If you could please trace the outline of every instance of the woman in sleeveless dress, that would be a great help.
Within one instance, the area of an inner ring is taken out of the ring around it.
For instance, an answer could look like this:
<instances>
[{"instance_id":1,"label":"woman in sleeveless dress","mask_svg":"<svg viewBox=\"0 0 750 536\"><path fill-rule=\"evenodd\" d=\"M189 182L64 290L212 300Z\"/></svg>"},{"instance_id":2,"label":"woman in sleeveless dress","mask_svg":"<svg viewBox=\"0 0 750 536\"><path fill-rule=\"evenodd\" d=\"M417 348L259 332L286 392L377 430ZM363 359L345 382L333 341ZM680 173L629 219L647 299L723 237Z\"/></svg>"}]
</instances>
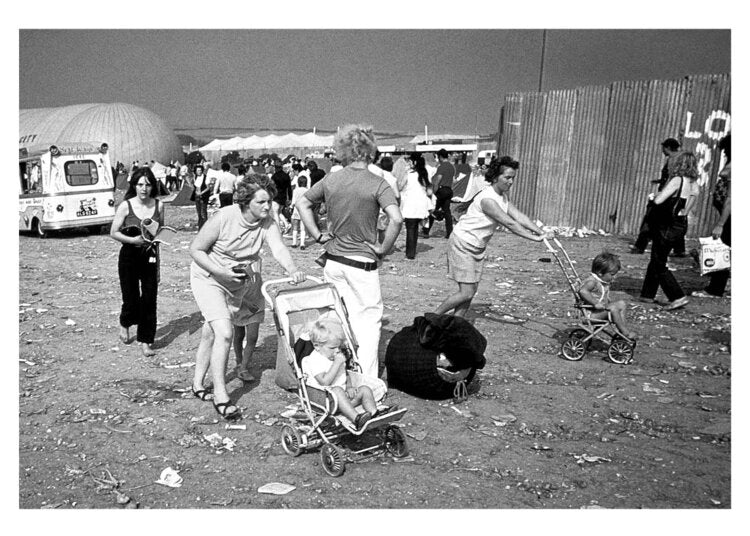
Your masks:
<instances>
[{"instance_id":1,"label":"woman in sleeveless dress","mask_svg":"<svg viewBox=\"0 0 750 536\"><path fill-rule=\"evenodd\" d=\"M111 227L110 236L123 244L120 250L118 262L118 271L122 296L122 306L119 319L120 325L119 338L125 344L131 344L135 339L140 343L143 354L148 357L155 355L152 346L156 332L157 294L159 275L159 255L158 244L152 244L143 238L141 231L141 223L146 219L157 221L161 227L164 223L164 208L156 197L158 190L157 180L149 168L143 167L136 170L131 176L124 200L118 207ZM137 326L135 337L131 331L132 326Z\"/></svg>"},{"instance_id":2,"label":"woman in sleeveless dress","mask_svg":"<svg viewBox=\"0 0 750 536\"><path fill-rule=\"evenodd\" d=\"M476 293L482 274L487 245L497 229L498 225L502 225L515 234L532 241L540 241L554 237L553 232L546 232L534 223L529 217L518 210L507 198L507 193L514 183L519 163L508 156L492 161L485 175L485 179L490 185L475 196L465 214L461 217L450 235L447 255L448 259L448 275L458 284L458 290L443 301L437 309L435 314L445 314L452 310L455 316L465 316Z\"/></svg>"},{"instance_id":3,"label":"woman in sleeveless dress","mask_svg":"<svg viewBox=\"0 0 750 536\"><path fill-rule=\"evenodd\" d=\"M206 222L190 246L190 253L193 261L190 267L190 279L192 292L204 318L204 322L197 354L192 389L193 395L202 400L210 400L221 417L229 421L242 417L239 408L230 400L225 381L226 367L236 325L244 327L248 335L248 346L243 350L240 372L247 370L257 336L259 323L263 320L265 305L261 292L261 248L266 246L271 254L293 280L298 283L306 278L305 274L297 269L289 251L283 242L279 228L271 213L271 202L276 193L273 181L265 175L251 174L237 183L235 203L222 208ZM210 370L213 387L204 387L204 379Z\"/></svg>"}]
</instances>

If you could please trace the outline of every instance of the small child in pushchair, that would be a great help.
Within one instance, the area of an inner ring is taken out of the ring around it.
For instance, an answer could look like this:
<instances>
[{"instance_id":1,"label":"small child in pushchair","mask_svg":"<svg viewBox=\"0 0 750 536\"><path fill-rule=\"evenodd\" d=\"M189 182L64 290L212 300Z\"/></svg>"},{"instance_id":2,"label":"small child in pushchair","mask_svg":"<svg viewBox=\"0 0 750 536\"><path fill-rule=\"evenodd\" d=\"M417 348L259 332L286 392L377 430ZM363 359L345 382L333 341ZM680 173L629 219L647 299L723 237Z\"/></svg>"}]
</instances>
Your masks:
<instances>
[{"instance_id":1,"label":"small child in pushchair","mask_svg":"<svg viewBox=\"0 0 750 536\"><path fill-rule=\"evenodd\" d=\"M323 469L331 476L341 476L347 462L358 462L386 451L397 459L408 454L405 434L395 422L402 418L408 409L384 404L388 388L383 380L362 374L356 358L358 346L350 326L345 305L333 284L308 275L308 281L315 284L276 289L291 280L285 279L266 281L261 290L273 313L279 338L279 352L276 365L276 384L287 390L296 390L299 401L298 409L281 428L281 446L289 456L298 456L306 451L319 449ZM345 440L357 443L357 450L344 445ZM372 439L380 439L373 445Z\"/></svg>"},{"instance_id":2,"label":"small child in pushchair","mask_svg":"<svg viewBox=\"0 0 750 536\"><path fill-rule=\"evenodd\" d=\"M347 372L347 350L344 332L341 322L334 318L321 318L314 322L309 331L310 340L314 348L312 352L302 359L302 370L306 377L306 382L308 386L330 391L333 395L336 401L338 411L354 423L355 427L360 430L366 422L376 415L378 411L372 390L366 385L352 386L351 376ZM361 404L365 411L359 414L354 407Z\"/></svg>"}]
</instances>

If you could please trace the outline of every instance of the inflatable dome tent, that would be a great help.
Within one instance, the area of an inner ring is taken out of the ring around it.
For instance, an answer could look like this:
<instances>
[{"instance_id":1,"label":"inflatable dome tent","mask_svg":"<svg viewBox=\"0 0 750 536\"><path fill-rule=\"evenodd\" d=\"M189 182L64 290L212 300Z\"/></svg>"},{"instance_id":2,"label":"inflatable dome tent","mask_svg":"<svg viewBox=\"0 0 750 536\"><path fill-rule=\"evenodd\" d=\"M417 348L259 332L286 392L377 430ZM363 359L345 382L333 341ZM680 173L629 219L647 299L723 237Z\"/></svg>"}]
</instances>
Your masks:
<instances>
[{"instance_id":1,"label":"inflatable dome tent","mask_svg":"<svg viewBox=\"0 0 750 536\"><path fill-rule=\"evenodd\" d=\"M107 104L83 104L54 108L20 109L19 142L19 150L33 145L78 142L108 143L110 157L113 167L118 160L128 168L136 159L142 163L153 160L164 163L183 159L183 152L178 139L171 128L157 115L145 109L125 103L111 103Z\"/></svg>"}]
</instances>

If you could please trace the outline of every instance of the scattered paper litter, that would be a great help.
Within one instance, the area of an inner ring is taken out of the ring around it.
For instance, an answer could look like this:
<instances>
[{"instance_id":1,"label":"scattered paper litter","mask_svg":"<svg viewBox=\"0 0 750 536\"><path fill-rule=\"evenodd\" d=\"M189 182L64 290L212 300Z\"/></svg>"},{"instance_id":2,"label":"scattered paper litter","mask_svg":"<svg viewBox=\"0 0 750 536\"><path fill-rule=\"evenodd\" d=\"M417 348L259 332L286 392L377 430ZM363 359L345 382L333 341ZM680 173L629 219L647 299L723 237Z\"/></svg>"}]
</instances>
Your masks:
<instances>
[{"instance_id":1,"label":"scattered paper litter","mask_svg":"<svg viewBox=\"0 0 750 536\"><path fill-rule=\"evenodd\" d=\"M611 462L611 459L606 458L598 456L593 456L586 454L572 456L577 460L577 464L582 464L585 462L593 463L602 462Z\"/></svg>"},{"instance_id":2,"label":"scattered paper litter","mask_svg":"<svg viewBox=\"0 0 750 536\"><path fill-rule=\"evenodd\" d=\"M178 488L182 486L183 478L175 470L170 467L166 467L162 472L159 478L155 483L174 488Z\"/></svg>"},{"instance_id":3,"label":"scattered paper litter","mask_svg":"<svg viewBox=\"0 0 750 536\"><path fill-rule=\"evenodd\" d=\"M69 326L73 326L77 324L76 323L75 321L71 319L67 319L65 322L65 324Z\"/></svg>"},{"instance_id":4,"label":"scattered paper litter","mask_svg":"<svg viewBox=\"0 0 750 536\"><path fill-rule=\"evenodd\" d=\"M259 487L257 491L260 493L272 494L277 495L283 495L288 493L296 489L296 486L284 483L272 482Z\"/></svg>"}]
</instances>

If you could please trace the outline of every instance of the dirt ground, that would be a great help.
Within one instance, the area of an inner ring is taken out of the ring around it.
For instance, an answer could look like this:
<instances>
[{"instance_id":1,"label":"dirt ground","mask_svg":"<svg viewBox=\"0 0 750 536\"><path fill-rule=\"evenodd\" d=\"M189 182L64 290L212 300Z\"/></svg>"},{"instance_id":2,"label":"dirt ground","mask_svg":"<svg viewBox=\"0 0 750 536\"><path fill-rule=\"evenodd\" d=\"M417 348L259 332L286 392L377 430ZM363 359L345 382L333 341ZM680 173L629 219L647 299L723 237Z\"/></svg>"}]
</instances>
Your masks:
<instances>
[{"instance_id":1,"label":"dirt ground","mask_svg":"<svg viewBox=\"0 0 750 536\"><path fill-rule=\"evenodd\" d=\"M478 372L468 402L425 401L391 388L388 400L409 410L399 424L407 436L409 456L398 460L386 454L350 465L339 479L324 474L317 451L290 458L280 445L281 415L296 399L275 385L276 336L270 311L261 327L253 371L261 380L246 385L232 378L229 392L243 410L246 430L227 430L211 406L185 393L189 387L202 319L188 287L189 243L195 235L194 208L166 206L168 223L179 228L178 241L162 249L156 357L143 358L138 347L119 344L117 333L120 296L117 275L118 244L105 235L71 232L43 240L25 235L20 236L19 327L19 506L23 509L320 508L481 509L514 508L727 509L731 507L731 299L693 299L685 309L667 314L658 306L635 302L648 258L627 253L628 237L600 236L561 239L583 272L604 247L622 255L624 269L613 285L613 294L630 301L629 318L639 337L634 363L623 367L607 362L605 345L595 346L581 362L569 362L559 356L560 346L572 324L572 298L560 270L541 245L501 232L492 240L484 278L471 311L474 324L488 338L487 366ZM445 241L441 223L430 239L420 239L417 260L404 260L404 233L380 270L385 307L380 353L381 365L389 339L417 316L434 309L455 285L445 277ZM688 258L670 261L687 293L704 285ZM306 251L291 250L299 265L309 273L321 275L314 261L321 249L313 243ZM168 466L184 479L179 489L154 483ZM285 496L259 493L257 488L275 481L296 487ZM266 254L265 279L282 276L281 268ZM214 444L204 437L219 434Z\"/></svg>"}]
</instances>

